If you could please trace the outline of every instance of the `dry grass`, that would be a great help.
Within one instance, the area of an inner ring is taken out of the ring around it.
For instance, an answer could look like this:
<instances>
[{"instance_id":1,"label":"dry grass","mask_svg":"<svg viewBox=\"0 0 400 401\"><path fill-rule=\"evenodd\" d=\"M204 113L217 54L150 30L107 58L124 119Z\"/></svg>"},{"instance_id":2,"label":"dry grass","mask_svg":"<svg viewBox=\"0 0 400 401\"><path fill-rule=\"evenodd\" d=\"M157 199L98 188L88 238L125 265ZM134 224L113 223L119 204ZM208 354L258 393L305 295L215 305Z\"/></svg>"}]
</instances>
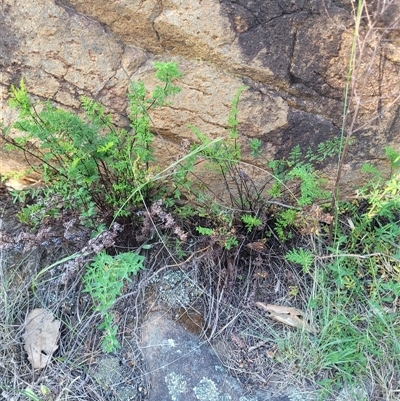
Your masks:
<instances>
[{"instance_id":1,"label":"dry grass","mask_svg":"<svg viewBox=\"0 0 400 401\"><path fill-rule=\"evenodd\" d=\"M49 244L43 239L35 244L31 243L28 251L24 251L23 241L18 241L22 228L13 217L15 210L5 192L1 206L2 214L0 231L10 239L1 247L0 258L0 393L3 400L20 400L35 399L25 391L30 389L41 400L55 401L64 400L119 400L120 396L117 389L103 387L96 379L96 369L101 357L99 332L97 328L101 318L94 314L90 297L83 293L81 281L83 270L81 265L69 273L67 280L63 280L66 264L61 264L42 273L46 267L77 251L71 244L62 241ZM61 321L61 331L59 347L53 356L51 363L39 372L33 370L26 356L21 338L25 317L30 310L39 307L52 311L55 317ZM141 367L141 354L137 347L137 335L124 329L134 308L125 306L120 317L121 329L124 333L123 349L118 355L122 365L126 365L124 380L124 384L145 389L145 380ZM146 393L142 391L137 398Z\"/></svg>"},{"instance_id":2,"label":"dry grass","mask_svg":"<svg viewBox=\"0 0 400 401\"><path fill-rule=\"evenodd\" d=\"M125 288L124 295L117 301L114 310L123 349L116 354L125 372L120 381L129 388L142 388L135 398L145 400L149 385L139 345L141 323L148 310L161 308L182 323L200 326L200 337L216 350L225 366L249 389L268 388L279 394L294 386L301 390L303 395L314 394L322 387L317 381L335 378L335 369L324 358L329 355L327 343L343 339L321 334L329 327L332 314L314 310L310 301L318 294L326 294L325 306L332 309L329 288L320 288L317 278L302 273L300 268L287 263L283 258L288 250L282 242L271 236L261 249L255 250L247 246L248 238L244 237L236 252L228 252L219 246L198 238L187 244L186 256L179 261L167 237L154 244L146 256L146 270ZM98 243L85 238L79 245L54 241L51 245L33 244L27 252L17 245L1 252L0 345L0 381L4 399L25 400L24 391L28 388L39 396L44 387L51 392L42 400L121 400L117 387L104 388L96 379L96 372L104 356L100 351L101 333L97 328L101 317L94 313L91 299L82 290L81 281L87 259L83 259L71 269L71 261L57 264L51 269L43 269L66 256L79 252L82 257L82 249L97 249ZM43 307L51 311L62 322L61 341L51 363L42 371L34 373L26 357L21 340L23 323L27 312L37 307ZM393 349L387 348L380 364L371 356L370 373L360 385L366 388L370 401L385 400L395 401L399 393L398 376L392 359ZM318 325L319 333L316 337L274 321L253 305L258 301L271 304L291 306L304 311L311 325ZM22 228L12 218L13 208L10 204L3 204L3 231L15 238L22 238L19 234ZM304 237L299 237L290 243L290 247L312 247L317 255L322 246ZM359 400L358 395L343 396L332 391L324 400ZM366 305L357 305L364 315L368 312ZM372 326L367 332L370 337L375 335Z\"/></svg>"}]
</instances>

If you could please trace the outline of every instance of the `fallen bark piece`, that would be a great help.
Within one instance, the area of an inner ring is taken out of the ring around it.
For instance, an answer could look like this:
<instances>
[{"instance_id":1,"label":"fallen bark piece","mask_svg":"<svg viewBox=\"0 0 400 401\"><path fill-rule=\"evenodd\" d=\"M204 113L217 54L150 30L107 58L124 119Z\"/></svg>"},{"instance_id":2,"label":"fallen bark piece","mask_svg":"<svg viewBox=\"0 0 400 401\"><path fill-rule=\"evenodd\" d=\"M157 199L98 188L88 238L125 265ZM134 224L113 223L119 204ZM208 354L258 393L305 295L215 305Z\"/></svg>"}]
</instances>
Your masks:
<instances>
[{"instance_id":1,"label":"fallen bark piece","mask_svg":"<svg viewBox=\"0 0 400 401\"><path fill-rule=\"evenodd\" d=\"M304 319L304 315L302 311L292 307L281 306L270 304L265 304L261 302L256 302L255 305L264 310L268 312L268 317L275 320L293 327L300 328L305 330L311 333L316 333L315 329L310 326Z\"/></svg>"},{"instance_id":2,"label":"fallen bark piece","mask_svg":"<svg viewBox=\"0 0 400 401\"><path fill-rule=\"evenodd\" d=\"M24 343L25 343L24 348L28 355L28 359L34 369L43 369L49 362L54 351L58 348L57 343L59 336L60 322L53 317L52 313L44 309L37 308L31 311L26 318L25 323L25 330L23 335Z\"/></svg>"}]
</instances>

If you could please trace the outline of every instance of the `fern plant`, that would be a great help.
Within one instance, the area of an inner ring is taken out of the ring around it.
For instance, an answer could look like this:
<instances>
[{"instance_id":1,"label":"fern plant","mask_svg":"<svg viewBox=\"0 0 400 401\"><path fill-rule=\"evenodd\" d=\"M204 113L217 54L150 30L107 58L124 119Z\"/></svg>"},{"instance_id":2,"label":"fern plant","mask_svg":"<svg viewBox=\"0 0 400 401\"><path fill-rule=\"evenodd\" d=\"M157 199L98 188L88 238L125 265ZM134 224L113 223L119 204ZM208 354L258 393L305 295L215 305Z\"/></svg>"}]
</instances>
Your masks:
<instances>
[{"instance_id":1,"label":"fern plant","mask_svg":"<svg viewBox=\"0 0 400 401\"><path fill-rule=\"evenodd\" d=\"M330 192L323 189L325 181L312 162L316 160L321 161L333 155L325 149L325 142L318 146L318 151L312 152L309 148L304 156L299 145L295 146L291 151L287 159L270 161L266 164L271 170L275 180L269 192L272 197L281 197L287 188L297 184L299 190L299 194L293 194L295 204L299 206L310 205L316 198L320 202L329 198Z\"/></svg>"},{"instance_id":2,"label":"fern plant","mask_svg":"<svg viewBox=\"0 0 400 401\"><path fill-rule=\"evenodd\" d=\"M248 232L251 232L253 229L262 225L262 220L257 217L253 216L249 214L245 214L241 216L241 217L242 222L244 223L246 228Z\"/></svg>"},{"instance_id":3,"label":"fern plant","mask_svg":"<svg viewBox=\"0 0 400 401\"><path fill-rule=\"evenodd\" d=\"M304 225L304 220L300 214L301 210L315 203L322 204L327 204L332 192L324 189L325 179L316 167L316 163L322 162L335 155L335 149L338 145L339 139L333 139L319 144L316 151L312 151L310 147L304 155L299 145L295 146L290 152L287 159L280 159L267 162L267 166L271 171L273 180L267 191L272 200L279 199L284 199L293 208L287 209L280 209L275 214L275 227L274 229L280 240L284 241L292 237L291 228Z\"/></svg>"},{"instance_id":4,"label":"fern plant","mask_svg":"<svg viewBox=\"0 0 400 401\"><path fill-rule=\"evenodd\" d=\"M386 147L385 150L386 156L389 162L391 170L389 177L384 177L382 173L378 171L375 167L370 164L364 164L362 171L369 175L370 180L358 191L359 195L367 199L370 206L367 216L368 218L372 218L375 216L382 216L390 218L393 218L393 212L400 210L400 154L390 147Z\"/></svg>"},{"instance_id":5,"label":"fern plant","mask_svg":"<svg viewBox=\"0 0 400 401\"><path fill-rule=\"evenodd\" d=\"M112 315L110 311L117 299L117 297L121 295L124 284L129 281L132 274L135 275L142 269L144 269L144 257L132 252L121 253L113 257L107 254L103 251L95 256L93 262L87 267L83 282L85 287L84 292L90 293L95 303L95 310L100 312L103 321L98 328L103 329L105 334L102 343L102 349L106 352L112 352L121 347L116 337L118 326L114 324Z\"/></svg>"},{"instance_id":6,"label":"fern plant","mask_svg":"<svg viewBox=\"0 0 400 401\"><path fill-rule=\"evenodd\" d=\"M24 136L16 137L10 135L10 128L2 129L2 135L11 149L19 149L33 157L39 162L31 168L40 173L47 188L41 195L45 206L39 221L49 215L55 215L62 209L77 211L83 223L90 225L96 216L111 217L128 216L141 199L152 195L153 183L148 177L153 156L153 137L148 109L163 106L169 97L179 92L179 88L172 83L181 76L176 63L155 63L156 76L163 85L158 85L150 95L142 82L132 82L128 96L130 124L130 130L121 129L113 124L111 115L107 114L103 106L86 97L81 97L81 105L84 113L83 117L55 107L49 102L42 104L33 103L29 98L23 79L19 87L11 86L9 104L19 109L19 117L13 127L23 132ZM132 197L132 188L140 188L141 192Z\"/></svg>"},{"instance_id":7,"label":"fern plant","mask_svg":"<svg viewBox=\"0 0 400 401\"><path fill-rule=\"evenodd\" d=\"M296 249L292 249L287 252L285 256L286 260L301 265L302 269L304 273L309 273L310 269L311 266L314 260L314 256L312 252L309 250L307 250L300 248Z\"/></svg>"}]
</instances>

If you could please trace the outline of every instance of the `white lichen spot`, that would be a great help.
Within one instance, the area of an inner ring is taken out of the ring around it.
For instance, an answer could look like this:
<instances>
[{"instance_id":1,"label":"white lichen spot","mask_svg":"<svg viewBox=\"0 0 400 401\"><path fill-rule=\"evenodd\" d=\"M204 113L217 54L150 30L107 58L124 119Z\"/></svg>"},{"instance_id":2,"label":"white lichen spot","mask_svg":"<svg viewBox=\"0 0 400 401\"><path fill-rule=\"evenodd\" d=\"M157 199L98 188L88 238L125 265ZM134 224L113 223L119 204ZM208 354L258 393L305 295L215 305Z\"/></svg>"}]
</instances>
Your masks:
<instances>
[{"instance_id":1,"label":"white lichen spot","mask_svg":"<svg viewBox=\"0 0 400 401\"><path fill-rule=\"evenodd\" d=\"M198 298L198 296L202 294L201 288L196 285L194 280L191 279L186 272L170 270L165 273L161 280L156 277L152 282L158 282L158 291L162 299L168 303L171 307L180 307L189 305L193 300Z\"/></svg>"},{"instance_id":2,"label":"white lichen spot","mask_svg":"<svg viewBox=\"0 0 400 401\"><path fill-rule=\"evenodd\" d=\"M203 378L199 383L193 390L195 394L197 399L201 401L221 401L220 397L219 392L215 384L212 380L211 380L204 377Z\"/></svg>"},{"instance_id":3,"label":"white lichen spot","mask_svg":"<svg viewBox=\"0 0 400 401\"><path fill-rule=\"evenodd\" d=\"M166 374L165 381L172 401L178 401L179 399L179 395L185 393L187 389L187 384L183 376L174 372L172 372L167 375Z\"/></svg>"},{"instance_id":4,"label":"white lichen spot","mask_svg":"<svg viewBox=\"0 0 400 401\"><path fill-rule=\"evenodd\" d=\"M221 373L225 373L225 369L221 366L219 365L215 365L214 367L215 371Z\"/></svg>"}]
</instances>

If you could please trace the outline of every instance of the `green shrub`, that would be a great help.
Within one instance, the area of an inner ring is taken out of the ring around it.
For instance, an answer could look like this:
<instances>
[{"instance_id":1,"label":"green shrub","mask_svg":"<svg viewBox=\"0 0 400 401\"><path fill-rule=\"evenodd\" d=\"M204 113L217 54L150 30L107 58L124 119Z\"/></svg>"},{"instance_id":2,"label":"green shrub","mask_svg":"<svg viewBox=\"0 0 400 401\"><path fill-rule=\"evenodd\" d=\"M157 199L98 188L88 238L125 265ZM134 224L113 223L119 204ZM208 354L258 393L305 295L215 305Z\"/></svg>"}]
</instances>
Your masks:
<instances>
[{"instance_id":1,"label":"green shrub","mask_svg":"<svg viewBox=\"0 0 400 401\"><path fill-rule=\"evenodd\" d=\"M19 118L14 127L26 133L24 137L10 137L8 128L3 130L3 136L12 148L21 149L35 157L42 163L34 168L42 174L46 187L32 194L35 200L31 204L25 192L14 193L15 199L29 204L19 214L21 221L39 226L47 217L57 217L65 210L76 212L86 225L97 227L100 220L129 216L143 201L160 206L156 216L166 229L178 224L163 208L169 208L174 215L190 221L192 227L212 245L217 244L223 249L222 255L241 252L242 245L267 242L266 236L293 248L285 254L286 261L302 267L297 273L305 275L311 288L297 288L289 296L304 295L303 303L318 329L313 333L283 332L281 340L277 340L281 355L293 363L301 376L315 376L325 395L343 384L363 381L371 369L382 369L381 365L390 360L396 370L400 372L400 322L396 310L400 294L400 154L391 148L385 148L392 170L387 177L371 164L364 164L362 172L367 175L367 183L358 189L358 200L342 201L335 195L334 208L329 209L331 193L324 188L326 181L317 166L343 149L343 139L335 138L319 144L316 151L294 147L286 159L267 161L263 173L268 178L264 184L255 183L242 168L242 149L238 140L238 105L240 94L246 88L240 88L233 99L227 125L228 138L213 140L192 126L199 142L186 147L186 155L160 172L153 158L153 137L148 109L165 105L170 97L180 91L172 82L181 76L175 63L155 63L156 76L162 84L149 94L142 82L131 83L129 97L130 130L116 128L102 106L88 98L82 97L83 118L56 108L48 102L38 105L31 103L22 80L19 88L12 87L10 104L19 108ZM90 294L103 321L99 327L105 331L102 347L107 352L118 349L117 330L111 310L129 277L143 268L144 258L134 253L122 253L113 257L103 252L95 256L84 277L85 292ZM229 201L225 203L197 179L194 171L199 160L219 174L229 196ZM262 158L262 141L253 138L248 144L252 157ZM175 241L175 255L186 256L183 237ZM167 243L167 234L157 232L163 243Z\"/></svg>"},{"instance_id":2,"label":"green shrub","mask_svg":"<svg viewBox=\"0 0 400 401\"><path fill-rule=\"evenodd\" d=\"M107 114L103 106L86 97L81 97L81 105L84 112L84 117L54 107L50 102L36 104L30 101L23 79L19 88L11 86L9 105L19 108L19 118L13 127L23 132L24 136L14 137L9 135L9 129L3 130L3 136L11 149L19 149L30 154L40 163L31 168L40 173L47 188L42 193L39 202L32 206L27 206L28 211L22 213L27 216L31 211L35 218L31 223L36 225L47 216L58 216L61 209L77 212L84 224L91 225L97 216L113 218L130 215L132 211L142 200L157 196L155 181L151 179L151 171L150 164L153 160L151 124L148 109L163 106L169 97L179 92L179 88L173 85L173 81L181 76L176 63L155 63L156 75L163 85L156 87L150 95L142 82L132 82L128 96L129 104L130 130L119 128L112 123L111 115ZM41 214L37 209L41 204Z\"/></svg>"}]
</instances>

